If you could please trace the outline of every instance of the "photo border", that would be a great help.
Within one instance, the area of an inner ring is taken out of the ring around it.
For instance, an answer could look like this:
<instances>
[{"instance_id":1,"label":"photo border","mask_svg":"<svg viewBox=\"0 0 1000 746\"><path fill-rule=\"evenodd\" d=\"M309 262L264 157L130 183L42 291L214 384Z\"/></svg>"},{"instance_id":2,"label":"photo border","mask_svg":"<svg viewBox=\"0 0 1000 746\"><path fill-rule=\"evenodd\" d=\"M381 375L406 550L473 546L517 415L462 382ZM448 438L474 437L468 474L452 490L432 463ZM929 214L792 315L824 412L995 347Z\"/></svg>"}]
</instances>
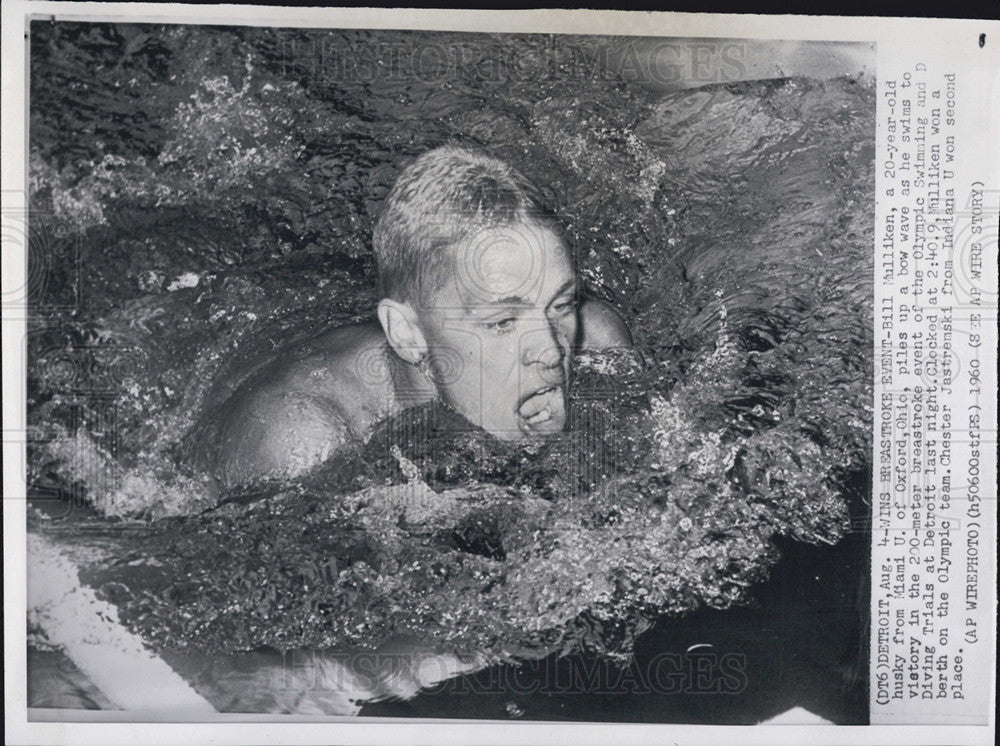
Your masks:
<instances>
[{"instance_id":1,"label":"photo border","mask_svg":"<svg viewBox=\"0 0 1000 746\"><path fill-rule=\"evenodd\" d=\"M165 722L163 713L148 713L157 726L132 721L138 713L95 713L70 711L74 720L91 722L28 723L25 702L25 502L15 497L25 494L25 347L26 324L13 307L3 307L4 522L6 735L8 743L177 743L182 741L224 743L396 743L601 743L609 741L636 743L731 743L735 737L747 744L810 743L936 744L941 742L992 743L995 704L987 726L806 726L712 726L471 721L437 719L321 718L266 715L221 715L208 723L186 724ZM54 16L60 20L234 25L276 26L483 31L507 33L555 33L617 35L876 42L878 59L902 45L910 49L925 48L947 56L958 64L991 64L1000 69L995 43L985 63L974 42L984 29L1000 40L1000 23L972 20L762 16L553 10L499 11L280 8L256 6L205 6L40 2L19 2L3 4L3 209L25 209L26 162L27 20ZM24 281L24 257L10 259L10 245L4 245L4 294ZM992 116L994 127L1000 118L995 106Z\"/></svg>"}]
</instances>

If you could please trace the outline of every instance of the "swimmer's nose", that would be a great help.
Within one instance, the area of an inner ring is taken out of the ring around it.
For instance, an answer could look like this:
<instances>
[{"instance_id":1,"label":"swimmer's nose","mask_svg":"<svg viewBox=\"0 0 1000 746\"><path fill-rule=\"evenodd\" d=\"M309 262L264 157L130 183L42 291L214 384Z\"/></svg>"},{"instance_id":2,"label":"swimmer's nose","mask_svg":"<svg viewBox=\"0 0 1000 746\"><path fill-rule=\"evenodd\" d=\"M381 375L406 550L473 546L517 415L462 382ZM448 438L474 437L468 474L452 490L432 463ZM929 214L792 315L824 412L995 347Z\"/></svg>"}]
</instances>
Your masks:
<instances>
[{"instance_id":1,"label":"swimmer's nose","mask_svg":"<svg viewBox=\"0 0 1000 746\"><path fill-rule=\"evenodd\" d=\"M525 365L537 365L545 370L552 370L561 373L561 369L566 353L557 336L553 327L546 322L542 327L526 333L522 338L523 352L522 359Z\"/></svg>"}]
</instances>

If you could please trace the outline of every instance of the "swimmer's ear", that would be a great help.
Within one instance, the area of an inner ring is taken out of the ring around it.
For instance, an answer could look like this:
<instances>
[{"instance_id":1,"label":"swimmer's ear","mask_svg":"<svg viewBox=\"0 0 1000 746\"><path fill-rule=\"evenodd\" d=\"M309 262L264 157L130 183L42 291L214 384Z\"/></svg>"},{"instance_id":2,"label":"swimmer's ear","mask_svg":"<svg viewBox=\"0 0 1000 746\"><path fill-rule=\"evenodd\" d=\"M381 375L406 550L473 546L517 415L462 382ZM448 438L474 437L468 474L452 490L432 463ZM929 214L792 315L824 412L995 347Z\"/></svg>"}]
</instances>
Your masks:
<instances>
[{"instance_id":1,"label":"swimmer's ear","mask_svg":"<svg viewBox=\"0 0 1000 746\"><path fill-rule=\"evenodd\" d=\"M427 343L419 326L416 311L407 303L403 303L388 299L382 299L378 306L378 318L388 342L397 355L405 361L417 365L427 354Z\"/></svg>"}]
</instances>

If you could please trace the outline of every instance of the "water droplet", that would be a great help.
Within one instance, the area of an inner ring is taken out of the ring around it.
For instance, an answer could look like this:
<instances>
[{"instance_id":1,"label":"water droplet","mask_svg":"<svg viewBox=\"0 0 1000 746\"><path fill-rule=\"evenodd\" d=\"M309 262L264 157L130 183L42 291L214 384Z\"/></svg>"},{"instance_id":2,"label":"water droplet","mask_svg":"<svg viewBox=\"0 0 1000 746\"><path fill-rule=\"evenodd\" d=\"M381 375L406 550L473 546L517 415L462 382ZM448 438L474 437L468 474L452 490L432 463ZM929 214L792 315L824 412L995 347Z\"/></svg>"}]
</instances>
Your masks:
<instances>
[{"instance_id":1,"label":"water droplet","mask_svg":"<svg viewBox=\"0 0 1000 746\"><path fill-rule=\"evenodd\" d=\"M505 710L508 716L512 718L521 718L524 714L524 708L514 702L507 702L505 705Z\"/></svg>"}]
</instances>

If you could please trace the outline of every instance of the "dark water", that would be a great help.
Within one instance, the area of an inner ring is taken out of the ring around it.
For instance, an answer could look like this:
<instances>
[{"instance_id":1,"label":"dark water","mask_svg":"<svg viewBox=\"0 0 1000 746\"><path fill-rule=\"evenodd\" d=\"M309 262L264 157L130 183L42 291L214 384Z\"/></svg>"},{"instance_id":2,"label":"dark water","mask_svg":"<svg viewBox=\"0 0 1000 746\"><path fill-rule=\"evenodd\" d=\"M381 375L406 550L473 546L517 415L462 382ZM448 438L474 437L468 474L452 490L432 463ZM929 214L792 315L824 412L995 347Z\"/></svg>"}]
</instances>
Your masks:
<instances>
[{"instance_id":1,"label":"dark water","mask_svg":"<svg viewBox=\"0 0 1000 746\"><path fill-rule=\"evenodd\" d=\"M359 714L370 716L724 724L754 724L798 706L839 725L868 723L866 594L859 588L868 569L869 533L860 529L832 549L788 543L768 583L758 588L756 605L723 612L704 610L679 619L664 618L637 641L634 660L626 670L593 656L549 657L516 665L498 666L441 683L407 701L387 701L364 705ZM281 665L282 656L247 656L239 663L214 664L175 661L178 671L188 665L190 681L222 711L283 712L294 697L278 697L276 691L252 687L254 667ZM61 652L29 649L28 706L37 708L114 709L112 705ZM731 677L724 682L717 661L722 661Z\"/></svg>"},{"instance_id":2,"label":"dark water","mask_svg":"<svg viewBox=\"0 0 1000 746\"><path fill-rule=\"evenodd\" d=\"M861 80L782 79L714 85L666 94L616 75L566 79L574 59L594 64L592 40L376 34L88 27L69 25L33 30L33 198L54 216L33 226L42 250L31 260L44 271L29 348L29 420L43 435L30 454L36 487L85 498L101 515L154 518L149 534L121 540L121 551L171 559L191 588L163 582L144 631L160 648L236 654L265 645L280 647L374 644L392 624L417 624L385 611L389 590L363 573L356 556L337 558L365 601L340 609L343 625L313 621L315 608L344 606L336 585L305 595L303 576L289 575L281 599L258 597L245 587L251 571L276 583L281 566L311 567L337 553L325 540L262 540L289 527L281 518L233 506L197 517L219 499L190 463L189 438L197 422L267 360L330 326L369 317L375 302L369 240L379 202L409 157L448 140L487 146L552 191L588 291L616 305L628 320L648 366L638 414L621 426L622 443L643 443L615 492L568 495L559 508L570 529L541 525L578 552L558 557L512 543L506 562L468 545L437 545L389 527L361 534L371 575L393 575L399 548L432 553L457 575L449 588L409 575L402 590L435 605L420 629L437 642L491 649L517 643L547 650L579 635L585 654L487 671L410 703L370 705L366 713L745 722L772 715L791 699L839 722L863 720L865 669L853 589L865 571L864 536L847 533L847 514L863 515L869 449L873 90ZM602 655L625 657L634 644L637 666L707 641L719 650L746 657L745 680L733 695L634 694ZM361 60L380 44L411 40L469 45L485 61L520 55L520 74L493 76L455 67L430 78L405 67L380 77L355 75L344 60ZM563 603L609 618L610 611L575 587L581 575L605 583L617 567L635 568L618 601L622 626L556 621L539 637L528 633L522 620L540 618L532 588L544 587ZM177 610L219 605L212 592L246 605L246 615L196 629L177 625ZM549 663L608 678L603 695L551 691ZM334 474L292 486L304 515L341 492L344 483ZM663 514L671 527L658 551L639 546ZM649 443L663 431L668 464L652 467ZM454 597L472 567L494 579ZM666 572L672 585L644 607L656 572ZM361 640L346 630L355 606L369 624ZM221 525L234 540L213 540L211 557L197 543ZM112 562L87 569L99 588L116 571ZM672 527L680 515L693 516L696 532L685 539ZM489 680L519 676L544 694ZM785 556L768 585L758 585L780 553ZM443 622L442 609L456 610L463 623ZM81 254L77 265L57 260L68 251ZM706 610L754 602L758 609ZM293 609L276 617L279 600Z\"/></svg>"},{"instance_id":3,"label":"dark water","mask_svg":"<svg viewBox=\"0 0 1000 746\"><path fill-rule=\"evenodd\" d=\"M836 724L868 724L867 595L859 586L868 572L869 534L863 528L831 549L792 543L783 545L783 559L772 570L769 582L757 589L755 605L723 612L705 609L678 619L663 618L637 641L634 661L624 669L597 658L577 655L491 669L445 682L409 701L369 704L362 708L360 715L400 717L433 717L709 724L755 724L798 706Z\"/></svg>"}]
</instances>

